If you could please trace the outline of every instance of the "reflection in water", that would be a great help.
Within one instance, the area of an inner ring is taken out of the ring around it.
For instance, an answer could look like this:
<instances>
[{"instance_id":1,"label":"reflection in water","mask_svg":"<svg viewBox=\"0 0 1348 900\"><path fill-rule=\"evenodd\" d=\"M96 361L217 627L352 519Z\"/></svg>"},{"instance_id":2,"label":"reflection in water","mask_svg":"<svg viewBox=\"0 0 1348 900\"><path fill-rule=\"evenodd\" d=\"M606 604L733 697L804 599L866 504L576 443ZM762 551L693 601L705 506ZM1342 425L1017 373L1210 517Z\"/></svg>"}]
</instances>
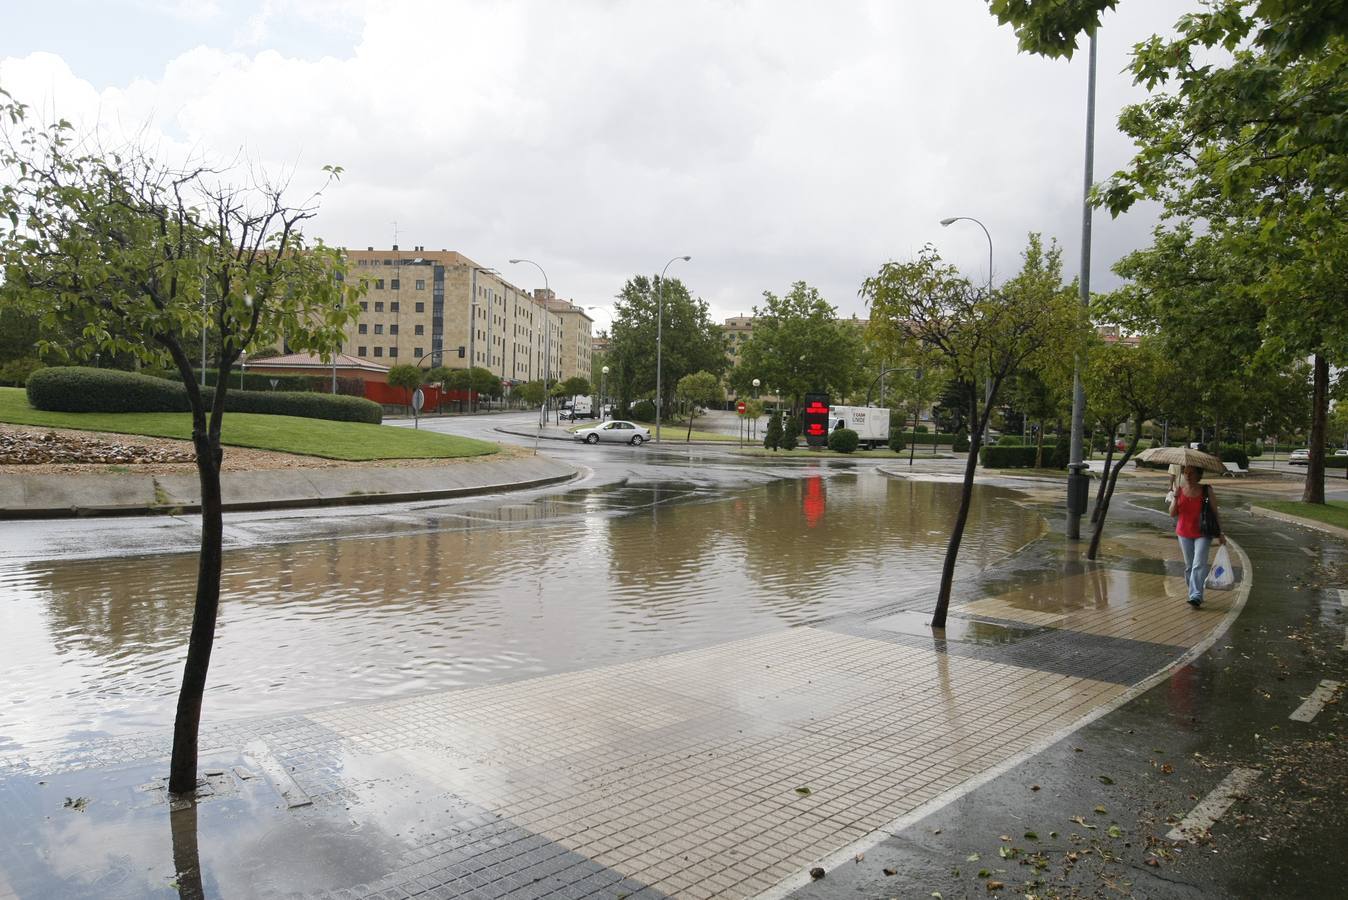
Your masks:
<instances>
[{"instance_id":1,"label":"reflection in water","mask_svg":"<svg viewBox=\"0 0 1348 900\"><path fill-rule=\"evenodd\" d=\"M716 642L893 601L901 593L935 584L960 485L895 480L869 474L775 481L760 488L732 492L674 484L573 491L531 502L447 516L438 530L366 539L334 539L227 551L219 627L206 703L208 717L269 714L582 667ZM188 555L33 564L0 572L0 680L9 703L0 707L0 750L51 737L75 738L161 727L170 722L191 615L196 556ZM1038 536L1042 522L991 488L978 491L961 557L962 576Z\"/></svg>"},{"instance_id":2,"label":"reflection in water","mask_svg":"<svg viewBox=\"0 0 1348 900\"><path fill-rule=\"evenodd\" d=\"M198 847L197 805L192 800L183 804L181 808L173 809L170 813L174 867L176 871L176 882L180 900L204 900L205 896L202 880Z\"/></svg>"}]
</instances>

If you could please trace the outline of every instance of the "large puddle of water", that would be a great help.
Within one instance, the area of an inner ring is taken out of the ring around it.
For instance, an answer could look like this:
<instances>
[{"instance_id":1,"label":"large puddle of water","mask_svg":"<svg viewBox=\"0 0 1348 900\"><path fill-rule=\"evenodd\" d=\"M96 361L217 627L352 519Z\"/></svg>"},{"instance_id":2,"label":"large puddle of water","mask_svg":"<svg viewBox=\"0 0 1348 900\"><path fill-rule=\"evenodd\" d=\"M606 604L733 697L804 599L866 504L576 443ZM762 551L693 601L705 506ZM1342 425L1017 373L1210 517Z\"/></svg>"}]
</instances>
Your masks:
<instances>
[{"instance_id":1,"label":"large puddle of water","mask_svg":"<svg viewBox=\"0 0 1348 900\"><path fill-rule=\"evenodd\" d=\"M673 483L575 490L525 503L463 508L431 532L304 541L227 551L218 631L204 711L206 720L281 713L596 665L743 637L826 616L869 609L936 585L960 486L888 479L870 472L783 480L748 489L721 489ZM197 557L193 554L33 563L0 567L0 753L51 739L79 740L170 725L192 609ZM1041 534L1043 522L999 489L979 488L961 554L962 575L986 566Z\"/></svg>"}]
</instances>

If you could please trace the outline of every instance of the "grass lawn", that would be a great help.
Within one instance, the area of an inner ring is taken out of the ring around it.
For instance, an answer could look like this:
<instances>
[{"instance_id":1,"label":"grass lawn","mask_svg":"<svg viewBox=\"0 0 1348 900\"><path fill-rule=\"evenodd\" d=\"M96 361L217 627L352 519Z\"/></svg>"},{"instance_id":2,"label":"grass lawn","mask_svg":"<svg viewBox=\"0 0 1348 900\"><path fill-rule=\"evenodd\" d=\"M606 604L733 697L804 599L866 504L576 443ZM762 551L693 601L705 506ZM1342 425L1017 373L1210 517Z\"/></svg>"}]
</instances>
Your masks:
<instances>
[{"instance_id":1,"label":"grass lawn","mask_svg":"<svg viewBox=\"0 0 1348 900\"><path fill-rule=\"evenodd\" d=\"M1299 501L1282 501L1262 500L1254 505L1278 512L1314 520L1342 528L1348 529L1348 501L1331 501L1324 505L1303 503Z\"/></svg>"},{"instance_id":2,"label":"grass lawn","mask_svg":"<svg viewBox=\"0 0 1348 900\"><path fill-rule=\"evenodd\" d=\"M489 442L404 428L286 416L226 412L222 426L222 444L332 459L356 461L390 459L471 457L496 453L499 447ZM35 410L28 403L24 389L0 387L0 422L68 429L191 440L191 416L187 413L66 413Z\"/></svg>"}]
</instances>

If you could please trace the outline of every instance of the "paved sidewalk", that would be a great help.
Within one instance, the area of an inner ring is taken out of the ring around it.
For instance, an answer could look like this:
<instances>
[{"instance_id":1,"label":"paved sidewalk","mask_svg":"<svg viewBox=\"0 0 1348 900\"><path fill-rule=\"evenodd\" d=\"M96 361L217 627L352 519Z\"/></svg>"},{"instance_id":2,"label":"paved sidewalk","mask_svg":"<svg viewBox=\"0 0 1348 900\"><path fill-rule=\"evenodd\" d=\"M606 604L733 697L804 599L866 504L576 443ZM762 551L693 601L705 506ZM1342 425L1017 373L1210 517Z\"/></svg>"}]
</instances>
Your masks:
<instances>
[{"instance_id":1,"label":"paved sidewalk","mask_svg":"<svg viewBox=\"0 0 1348 900\"><path fill-rule=\"evenodd\" d=\"M221 477L225 511L232 511L429 500L536 487L576 477L578 468L544 456L498 458L486 457L454 461L442 466L389 467L380 466L321 469L277 469L223 473ZM58 475L0 474L0 519L51 518L96 515L194 512L200 509L199 481L195 473L156 476L131 474Z\"/></svg>"},{"instance_id":2,"label":"paved sidewalk","mask_svg":"<svg viewBox=\"0 0 1348 900\"><path fill-rule=\"evenodd\" d=\"M1177 567L1163 564L1171 540L1155 528L1119 527L1102 564L1085 564L1060 540L1045 538L1001 566L957 598L946 635L934 638L922 609L889 608L694 650L584 671L209 727L202 735L202 798L168 815L161 781L170 736L154 734L0 757L0 823L7 834L39 834L26 845L0 846L0 896L63 896L142 897L198 869L207 896L446 897L747 897L806 883L811 866L866 849L896 825L968 790L1134 696L1201 652L1234 621L1249 591L1250 571L1242 553L1239 590L1213 594L1200 611L1187 608ZM74 825L60 798L95 796ZM52 851L52 840L88 844L89 858ZM40 823L65 822L65 838Z\"/></svg>"}]
</instances>

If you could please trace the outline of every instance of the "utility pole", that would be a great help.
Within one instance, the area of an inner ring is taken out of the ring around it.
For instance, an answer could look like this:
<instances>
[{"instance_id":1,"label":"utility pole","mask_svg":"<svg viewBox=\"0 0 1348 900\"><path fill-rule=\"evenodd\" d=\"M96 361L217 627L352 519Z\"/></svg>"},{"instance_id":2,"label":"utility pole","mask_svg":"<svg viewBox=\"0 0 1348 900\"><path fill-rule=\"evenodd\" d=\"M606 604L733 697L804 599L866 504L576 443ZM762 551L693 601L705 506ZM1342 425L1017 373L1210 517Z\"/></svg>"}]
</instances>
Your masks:
<instances>
[{"instance_id":1,"label":"utility pole","mask_svg":"<svg viewBox=\"0 0 1348 900\"><path fill-rule=\"evenodd\" d=\"M1069 472L1067 490L1067 537L1072 540L1081 539L1080 520L1086 510L1089 480L1085 473L1087 467L1083 460L1083 432L1086 401L1082 377L1085 362L1083 350L1077 354L1074 372L1072 420ZM1083 316L1089 316L1092 210L1089 196L1093 181L1093 157L1097 44L1096 35L1093 29L1090 34L1082 228L1082 238L1079 289Z\"/></svg>"}]
</instances>

